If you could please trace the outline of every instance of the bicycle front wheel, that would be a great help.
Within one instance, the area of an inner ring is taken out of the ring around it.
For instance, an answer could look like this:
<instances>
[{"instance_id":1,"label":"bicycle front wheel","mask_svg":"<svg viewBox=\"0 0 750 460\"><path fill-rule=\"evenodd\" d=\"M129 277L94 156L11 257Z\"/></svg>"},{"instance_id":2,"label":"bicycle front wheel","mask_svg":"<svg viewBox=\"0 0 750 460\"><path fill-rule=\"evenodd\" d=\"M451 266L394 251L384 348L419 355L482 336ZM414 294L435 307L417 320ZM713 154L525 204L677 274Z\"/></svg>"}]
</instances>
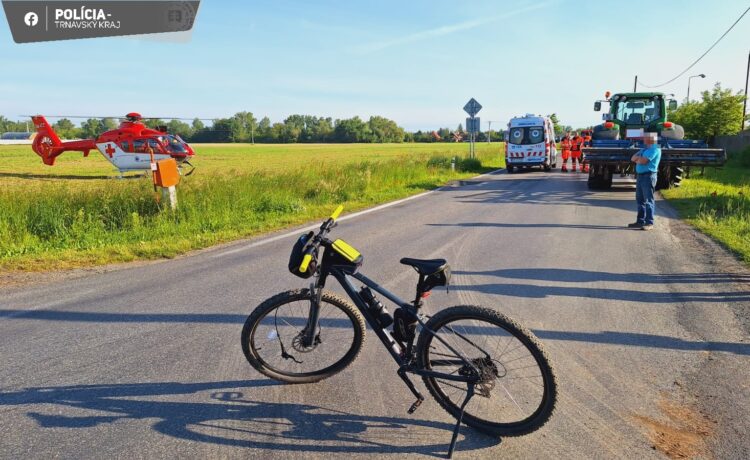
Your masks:
<instances>
[{"instance_id":1,"label":"bicycle front wheel","mask_svg":"<svg viewBox=\"0 0 750 460\"><path fill-rule=\"evenodd\" d=\"M241 341L243 351L250 364L258 371L271 378L290 383L307 383L319 381L334 375L349 365L359 354L364 340L365 330L364 319L353 304L330 292L324 291L321 297L318 322L312 343L306 345L303 340L311 306L311 295L308 289L283 292L268 299L261 304L250 314L242 330Z\"/></svg>"},{"instance_id":2,"label":"bicycle front wheel","mask_svg":"<svg viewBox=\"0 0 750 460\"><path fill-rule=\"evenodd\" d=\"M515 436L530 433L545 424L553 412L556 400L556 379L544 351L532 333L497 311L475 306L456 306L441 311L430 319L420 333L416 351L420 368L455 376L467 376L479 374L479 380L474 387L474 394L465 408L463 420L466 424L491 435ZM423 380L429 391L442 407L455 417L459 417L461 405L467 395L468 383L434 376L424 376Z\"/></svg>"}]
</instances>

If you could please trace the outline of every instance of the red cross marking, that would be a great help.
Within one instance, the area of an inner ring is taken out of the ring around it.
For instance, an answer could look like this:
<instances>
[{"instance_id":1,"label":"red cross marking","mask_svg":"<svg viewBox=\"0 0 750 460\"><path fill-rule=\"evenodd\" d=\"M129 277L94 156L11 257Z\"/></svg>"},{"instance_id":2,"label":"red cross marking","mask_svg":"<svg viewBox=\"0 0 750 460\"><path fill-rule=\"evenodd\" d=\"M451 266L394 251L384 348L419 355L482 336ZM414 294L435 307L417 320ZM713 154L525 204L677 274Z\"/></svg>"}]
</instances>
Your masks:
<instances>
[{"instance_id":1,"label":"red cross marking","mask_svg":"<svg viewBox=\"0 0 750 460\"><path fill-rule=\"evenodd\" d=\"M111 159L113 156L113 152L114 154L115 150L112 146L112 144L107 144L105 151L109 156Z\"/></svg>"}]
</instances>

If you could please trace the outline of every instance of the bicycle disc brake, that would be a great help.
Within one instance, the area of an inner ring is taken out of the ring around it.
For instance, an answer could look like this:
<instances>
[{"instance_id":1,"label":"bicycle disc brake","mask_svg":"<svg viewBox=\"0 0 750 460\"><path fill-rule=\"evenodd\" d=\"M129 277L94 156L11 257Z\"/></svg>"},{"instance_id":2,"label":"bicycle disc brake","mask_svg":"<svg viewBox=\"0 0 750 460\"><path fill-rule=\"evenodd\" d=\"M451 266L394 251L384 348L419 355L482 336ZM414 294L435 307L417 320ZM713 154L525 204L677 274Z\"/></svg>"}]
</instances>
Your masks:
<instances>
[{"instance_id":1,"label":"bicycle disc brake","mask_svg":"<svg viewBox=\"0 0 750 460\"><path fill-rule=\"evenodd\" d=\"M301 353L307 353L314 350L322 341L320 338L320 327L318 326L316 333L310 346L304 346L304 338L306 334L306 329L302 331L295 336L292 341L292 347L297 351Z\"/></svg>"},{"instance_id":2,"label":"bicycle disc brake","mask_svg":"<svg viewBox=\"0 0 750 460\"><path fill-rule=\"evenodd\" d=\"M489 398L491 392L494 388L496 379L500 377L500 372L494 361L491 358L486 357L482 358L476 358L471 361L474 367L479 373L479 380L476 384L475 391L476 394L483 397ZM476 375L476 371L466 364L458 371L459 375L468 376Z\"/></svg>"}]
</instances>

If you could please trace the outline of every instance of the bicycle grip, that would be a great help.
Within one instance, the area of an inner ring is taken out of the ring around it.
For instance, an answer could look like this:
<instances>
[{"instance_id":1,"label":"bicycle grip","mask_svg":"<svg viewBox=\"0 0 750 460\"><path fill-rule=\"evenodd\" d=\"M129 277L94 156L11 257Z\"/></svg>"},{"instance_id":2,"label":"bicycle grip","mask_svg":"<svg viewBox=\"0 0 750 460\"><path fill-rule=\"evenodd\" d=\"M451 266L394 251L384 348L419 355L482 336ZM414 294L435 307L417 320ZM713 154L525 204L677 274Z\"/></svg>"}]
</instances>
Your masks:
<instances>
[{"instance_id":1,"label":"bicycle grip","mask_svg":"<svg viewBox=\"0 0 750 460\"><path fill-rule=\"evenodd\" d=\"M339 216L343 210L343 205L339 205L330 217L334 222Z\"/></svg>"},{"instance_id":2,"label":"bicycle grip","mask_svg":"<svg viewBox=\"0 0 750 460\"><path fill-rule=\"evenodd\" d=\"M310 263L312 259L312 254L308 253L305 253L299 268L299 272L302 273L306 273Z\"/></svg>"}]
</instances>

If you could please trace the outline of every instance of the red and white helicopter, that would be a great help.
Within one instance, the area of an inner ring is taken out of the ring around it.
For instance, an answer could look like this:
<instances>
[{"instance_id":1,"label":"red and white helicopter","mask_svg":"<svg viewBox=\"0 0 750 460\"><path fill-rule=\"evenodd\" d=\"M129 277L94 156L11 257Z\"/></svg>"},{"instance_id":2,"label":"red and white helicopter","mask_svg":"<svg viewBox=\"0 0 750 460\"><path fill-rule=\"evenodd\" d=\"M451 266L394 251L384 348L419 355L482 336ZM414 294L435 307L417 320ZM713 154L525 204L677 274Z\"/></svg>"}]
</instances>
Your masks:
<instances>
[{"instance_id":1,"label":"red and white helicopter","mask_svg":"<svg viewBox=\"0 0 750 460\"><path fill-rule=\"evenodd\" d=\"M192 167L189 161L195 154L194 150L177 135L167 133L165 129L152 129L143 124L141 114L133 112L127 114L118 128L103 133L96 138L63 142L43 115L31 116L37 133L32 144L32 150L41 157L44 164L52 166L59 155L67 151L81 151L86 158L92 150L98 150L121 174L129 171L150 170L152 161L174 158L179 165L187 164Z\"/></svg>"}]
</instances>

